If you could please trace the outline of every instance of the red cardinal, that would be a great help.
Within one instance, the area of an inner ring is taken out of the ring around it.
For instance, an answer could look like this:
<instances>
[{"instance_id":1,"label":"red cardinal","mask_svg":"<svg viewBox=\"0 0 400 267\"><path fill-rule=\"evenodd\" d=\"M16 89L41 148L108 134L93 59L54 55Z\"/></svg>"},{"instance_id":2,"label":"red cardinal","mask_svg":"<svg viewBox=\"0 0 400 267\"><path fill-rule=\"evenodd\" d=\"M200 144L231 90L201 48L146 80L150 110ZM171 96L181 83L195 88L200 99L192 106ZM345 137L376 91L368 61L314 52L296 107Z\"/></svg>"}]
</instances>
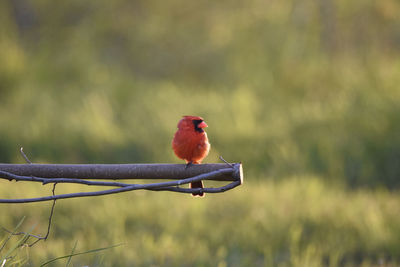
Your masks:
<instances>
[{"instance_id":1,"label":"red cardinal","mask_svg":"<svg viewBox=\"0 0 400 267\"><path fill-rule=\"evenodd\" d=\"M203 159L208 155L210 148L206 132L203 129L209 126L204 122L203 118L196 116L183 116L183 120L182 118L177 125L178 129L174 136L172 143L172 147L175 153L178 158L186 160L187 165L192 164L200 164ZM191 183L190 188L203 188L203 183L201 181ZM193 196L203 196L205 193L193 193Z\"/></svg>"}]
</instances>

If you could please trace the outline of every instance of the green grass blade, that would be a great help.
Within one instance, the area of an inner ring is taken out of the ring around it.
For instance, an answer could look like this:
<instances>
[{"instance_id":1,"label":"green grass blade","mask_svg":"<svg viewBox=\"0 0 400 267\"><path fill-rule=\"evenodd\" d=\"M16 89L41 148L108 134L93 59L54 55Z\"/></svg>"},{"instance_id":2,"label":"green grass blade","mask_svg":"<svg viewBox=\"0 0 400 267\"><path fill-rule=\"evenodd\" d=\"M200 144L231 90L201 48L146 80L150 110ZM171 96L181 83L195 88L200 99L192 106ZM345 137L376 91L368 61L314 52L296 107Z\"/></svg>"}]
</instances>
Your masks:
<instances>
[{"instance_id":1,"label":"green grass blade","mask_svg":"<svg viewBox=\"0 0 400 267\"><path fill-rule=\"evenodd\" d=\"M21 238L0 258L0 262L4 262L9 256L10 255L25 241L28 235L28 233L24 234L22 238ZM20 227L25 219L25 216L24 216L13 230L8 236L6 240L4 242L1 248L2 249L5 247L6 243L10 240L14 233L16 233L18 228Z\"/></svg>"},{"instance_id":2,"label":"green grass blade","mask_svg":"<svg viewBox=\"0 0 400 267\"><path fill-rule=\"evenodd\" d=\"M0 248L0 253L1 251L6 245L13 235L22 224L25 219L25 217L24 215L17 225L13 230L6 238L3 244Z\"/></svg>"},{"instance_id":3,"label":"green grass blade","mask_svg":"<svg viewBox=\"0 0 400 267\"><path fill-rule=\"evenodd\" d=\"M66 267L68 267L71 261L72 257L72 256L74 253L77 246L78 240L76 240L73 248L71 252L71 255L70 255L66 264Z\"/></svg>"},{"instance_id":4,"label":"green grass blade","mask_svg":"<svg viewBox=\"0 0 400 267\"><path fill-rule=\"evenodd\" d=\"M75 256L80 255L86 254L93 253L109 249L117 247L122 245L124 244L116 244L118 245L114 245L107 247L90 250L83 252L72 254L67 255L58 257L50 260L46 262L39 266L41 267L58 260Z\"/></svg>"},{"instance_id":5,"label":"green grass blade","mask_svg":"<svg viewBox=\"0 0 400 267\"><path fill-rule=\"evenodd\" d=\"M34 227L32 227L29 231L24 234L23 237L20 238L9 250L4 256L4 259L7 259L9 256L10 255L25 242L26 242L29 237L29 234L33 231Z\"/></svg>"}]
</instances>

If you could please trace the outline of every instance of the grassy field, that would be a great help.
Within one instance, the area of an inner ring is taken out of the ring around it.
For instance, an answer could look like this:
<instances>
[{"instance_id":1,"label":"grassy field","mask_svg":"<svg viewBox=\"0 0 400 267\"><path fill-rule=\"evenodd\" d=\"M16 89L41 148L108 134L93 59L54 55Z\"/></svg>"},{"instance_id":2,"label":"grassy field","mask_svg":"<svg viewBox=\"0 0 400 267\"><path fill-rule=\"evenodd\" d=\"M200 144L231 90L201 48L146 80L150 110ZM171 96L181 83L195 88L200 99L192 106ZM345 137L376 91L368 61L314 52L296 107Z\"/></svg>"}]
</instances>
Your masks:
<instances>
[{"instance_id":1,"label":"grassy field","mask_svg":"<svg viewBox=\"0 0 400 267\"><path fill-rule=\"evenodd\" d=\"M59 201L56 206L50 239L31 248L23 247L18 249L16 259L23 260L32 266L36 266L58 256L69 255L77 241L75 253L120 244L124 245L109 250L73 257L70 266L271 266L395 266L399 264L400 236L400 195L383 190L364 190L348 191L337 185L328 185L316 177L292 177L282 181L262 180L258 182L249 182L234 190L223 194L209 195L201 199L172 193L136 192L102 197ZM36 226L32 233L45 233L50 203L13 206L1 206L2 215L0 221L1 226L12 229L22 217L26 218L20 230L28 231L32 226ZM21 183L11 185L3 182L1 186L1 196L20 195L28 194L35 195L42 187L29 188ZM52 266L65 266L67 259L55 261ZM19 239L15 237L8 244L14 243ZM42 191L51 191L49 186Z\"/></svg>"},{"instance_id":2,"label":"grassy field","mask_svg":"<svg viewBox=\"0 0 400 267\"><path fill-rule=\"evenodd\" d=\"M22 237L13 237L0 252L2 258L11 250L16 255L6 266L35 266L60 256L123 244L117 247L71 258L72 266L400 266L400 29L400 2L395 0L337 0L200 1L108 0L84 1L19 0L0 2L0 163L24 163L19 151L21 146L34 163L183 163L172 153L171 140L181 115L200 115L208 124L207 132L212 146L205 163L218 162L219 154L230 162L243 162L246 184L232 191L199 199L171 193L137 192L87 199L64 200L57 202L50 239L31 248L25 246L12 250ZM11 230L25 217L19 230L45 234L51 203L0 205L0 225ZM51 185L42 186L0 181L0 198L51 195ZM57 186L57 193L69 192L78 188L70 186ZM65 266L68 260L63 258L50 266ZM7 231L0 231L0 237L7 241Z\"/></svg>"}]
</instances>

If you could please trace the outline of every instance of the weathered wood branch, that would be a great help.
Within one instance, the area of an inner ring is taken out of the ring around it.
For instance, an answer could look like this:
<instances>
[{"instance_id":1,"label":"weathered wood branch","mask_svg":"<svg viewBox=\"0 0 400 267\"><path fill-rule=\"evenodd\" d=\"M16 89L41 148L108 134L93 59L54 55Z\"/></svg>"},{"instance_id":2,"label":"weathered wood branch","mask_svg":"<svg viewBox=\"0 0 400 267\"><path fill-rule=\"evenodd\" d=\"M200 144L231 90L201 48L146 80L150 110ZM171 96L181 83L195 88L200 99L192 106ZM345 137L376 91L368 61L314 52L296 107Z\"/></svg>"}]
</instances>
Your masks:
<instances>
[{"instance_id":1,"label":"weathered wood branch","mask_svg":"<svg viewBox=\"0 0 400 267\"><path fill-rule=\"evenodd\" d=\"M176 180L183 179L229 167L224 163L219 164L194 164L187 168L185 164L0 164L0 170L21 176L31 176L44 178L97 179L111 179L115 180L122 179L159 179ZM225 181L242 181L242 168L240 163L231 164L235 170L232 174L227 174L216 177L212 180Z\"/></svg>"},{"instance_id":2,"label":"weathered wood branch","mask_svg":"<svg viewBox=\"0 0 400 267\"><path fill-rule=\"evenodd\" d=\"M235 164L206 164L192 165L188 167L182 164L99 164L71 165L49 164L0 164L0 179L34 182L39 182L43 184L54 183L75 183L94 186L101 186L116 187L116 188L91 192L83 192L55 195L35 198L13 199L0 199L0 203L21 203L47 201L69 198L96 196L118 193L142 189L156 191L169 191L183 193L217 193L224 192L242 184L243 178L242 167L240 163ZM179 186L201 180L234 181L226 185L215 188L182 188ZM176 180L157 183L141 184L134 184L118 182L98 181L91 181L90 179L114 180L119 179L165 179Z\"/></svg>"}]
</instances>

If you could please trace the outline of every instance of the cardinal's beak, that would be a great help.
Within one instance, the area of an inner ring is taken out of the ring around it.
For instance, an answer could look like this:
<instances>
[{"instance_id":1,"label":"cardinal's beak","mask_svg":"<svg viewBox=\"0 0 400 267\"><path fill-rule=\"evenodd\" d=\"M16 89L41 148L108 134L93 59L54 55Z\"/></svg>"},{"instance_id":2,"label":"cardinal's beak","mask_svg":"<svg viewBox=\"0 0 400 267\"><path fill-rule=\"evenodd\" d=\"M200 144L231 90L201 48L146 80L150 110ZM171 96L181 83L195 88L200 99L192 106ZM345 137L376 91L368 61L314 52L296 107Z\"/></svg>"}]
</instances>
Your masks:
<instances>
[{"instance_id":1,"label":"cardinal's beak","mask_svg":"<svg viewBox=\"0 0 400 267\"><path fill-rule=\"evenodd\" d=\"M209 126L203 121L199 124L198 125L197 127L200 128L205 128Z\"/></svg>"}]
</instances>

